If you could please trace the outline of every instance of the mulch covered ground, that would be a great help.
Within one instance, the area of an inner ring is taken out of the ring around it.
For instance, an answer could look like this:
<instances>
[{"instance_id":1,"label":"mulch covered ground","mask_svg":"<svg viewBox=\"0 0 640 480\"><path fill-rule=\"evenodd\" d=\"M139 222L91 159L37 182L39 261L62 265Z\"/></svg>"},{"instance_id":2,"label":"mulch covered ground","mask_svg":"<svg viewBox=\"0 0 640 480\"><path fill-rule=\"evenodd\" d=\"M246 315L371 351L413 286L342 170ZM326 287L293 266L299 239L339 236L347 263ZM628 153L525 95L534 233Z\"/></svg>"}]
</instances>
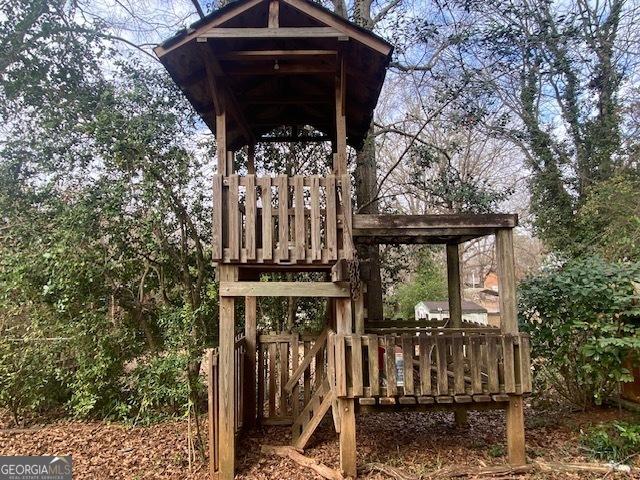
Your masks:
<instances>
[{"instance_id":1,"label":"mulch covered ground","mask_svg":"<svg viewBox=\"0 0 640 480\"><path fill-rule=\"evenodd\" d=\"M73 455L74 479L206 479L206 464L198 459L189 474L187 450L187 421L171 421L147 427L131 427L112 423L63 420L43 425L31 425L25 429L9 429L9 417L0 416L0 455ZM358 463L362 465L379 462L423 478L442 468L454 466L471 468L505 463L503 414L499 412L470 413L469 428L456 429L451 413L405 413L359 414L357 421ZM544 412L529 410L527 414L527 454L530 459L565 462L593 462L579 444L580 430L592 424L624 417L628 420L631 415L609 409L585 413L570 413L558 411ZM239 449L237 476L242 479L316 479L320 477L289 460L260 454L261 444L279 445L288 444L291 430L285 427L271 427L243 435ZM337 438L332 429L331 419L327 417L310 442L304 454L337 469L339 457ZM516 477L524 479L563 479L602 478L602 474L535 473ZM361 478L382 479L389 477L379 472L362 472ZM622 474L614 474L606 478L630 478Z\"/></svg>"}]
</instances>

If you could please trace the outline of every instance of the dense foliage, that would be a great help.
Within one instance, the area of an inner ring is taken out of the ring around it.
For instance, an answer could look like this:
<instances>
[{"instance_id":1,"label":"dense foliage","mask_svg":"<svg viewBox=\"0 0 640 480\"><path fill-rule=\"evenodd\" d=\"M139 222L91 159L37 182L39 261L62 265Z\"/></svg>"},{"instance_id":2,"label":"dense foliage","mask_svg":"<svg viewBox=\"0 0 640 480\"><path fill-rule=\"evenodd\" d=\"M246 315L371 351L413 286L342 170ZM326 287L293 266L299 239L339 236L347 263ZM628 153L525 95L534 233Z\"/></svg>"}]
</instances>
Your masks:
<instances>
[{"instance_id":1,"label":"dense foliage","mask_svg":"<svg viewBox=\"0 0 640 480\"><path fill-rule=\"evenodd\" d=\"M520 288L519 312L522 329L531 334L533 356L540 359L537 367L541 376L561 395L568 401L582 408L604 400L618 392L619 383L633 380L630 373L622 364L631 355L636 361L640 346L640 263L628 263L608 262L597 257L587 257L569 261L563 265L549 268L539 275L523 282Z\"/></svg>"},{"instance_id":2,"label":"dense foliage","mask_svg":"<svg viewBox=\"0 0 640 480\"><path fill-rule=\"evenodd\" d=\"M593 457L606 461L623 463L640 453L640 424L631 422L614 422L610 424L604 424L593 427L583 433L581 440L584 447Z\"/></svg>"}]
</instances>

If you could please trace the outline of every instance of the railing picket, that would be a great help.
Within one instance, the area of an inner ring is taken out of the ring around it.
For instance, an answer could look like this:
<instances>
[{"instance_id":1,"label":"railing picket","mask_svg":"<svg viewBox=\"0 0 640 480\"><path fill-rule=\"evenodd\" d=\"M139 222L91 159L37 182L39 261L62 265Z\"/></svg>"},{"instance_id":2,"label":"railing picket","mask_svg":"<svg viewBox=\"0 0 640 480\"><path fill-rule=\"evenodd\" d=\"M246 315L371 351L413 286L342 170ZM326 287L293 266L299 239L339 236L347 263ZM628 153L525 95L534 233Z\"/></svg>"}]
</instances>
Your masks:
<instances>
[{"instance_id":1,"label":"railing picket","mask_svg":"<svg viewBox=\"0 0 640 480\"><path fill-rule=\"evenodd\" d=\"M239 179L237 174L229 176L228 210L227 214L229 229L229 234L228 235L229 241L230 261L239 261L240 257L240 224L239 219L240 215L239 206Z\"/></svg>"},{"instance_id":2,"label":"railing picket","mask_svg":"<svg viewBox=\"0 0 640 480\"><path fill-rule=\"evenodd\" d=\"M519 350L520 356L520 364L521 386L522 393L530 393L532 390L531 365L530 354L530 340L528 334L520 334L520 346Z\"/></svg>"},{"instance_id":3,"label":"railing picket","mask_svg":"<svg viewBox=\"0 0 640 480\"><path fill-rule=\"evenodd\" d=\"M311 209L310 213L311 233L311 258L315 261L321 260L322 257L321 252L321 247L320 202L320 185L318 176L311 177Z\"/></svg>"},{"instance_id":4,"label":"railing picket","mask_svg":"<svg viewBox=\"0 0 640 480\"><path fill-rule=\"evenodd\" d=\"M395 336L386 336L385 339L386 375L387 379L387 397L397 396L397 377L396 373L395 350L396 343L395 342Z\"/></svg>"},{"instance_id":5,"label":"railing picket","mask_svg":"<svg viewBox=\"0 0 640 480\"><path fill-rule=\"evenodd\" d=\"M454 394L466 394L464 375L465 371L464 352L464 337L459 334L454 334L452 338L453 359L454 381Z\"/></svg>"},{"instance_id":6,"label":"railing picket","mask_svg":"<svg viewBox=\"0 0 640 480\"><path fill-rule=\"evenodd\" d=\"M295 238L295 243L296 261L299 263L304 262L306 257L306 242L305 219L304 190L304 177L298 175L294 177L294 192Z\"/></svg>"},{"instance_id":7,"label":"railing picket","mask_svg":"<svg viewBox=\"0 0 640 480\"><path fill-rule=\"evenodd\" d=\"M262 217L262 259L269 262L273 257L273 225L272 210L271 187L271 177L263 177L258 179L261 189Z\"/></svg>"},{"instance_id":8,"label":"railing picket","mask_svg":"<svg viewBox=\"0 0 640 480\"><path fill-rule=\"evenodd\" d=\"M434 344L434 340L432 336L421 333L419 337L419 359L420 381L420 391L421 395L426 396L432 395L431 376L431 368L432 364L431 359L431 355Z\"/></svg>"},{"instance_id":9,"label":"railing picket","mask_svg":"<svg viewBox=\"0 0 640 480\"><path fill-rule=\"evenodd\" d=\"M483 337L478 335L474 335L470 337L470 346L469 344L470 352L469 356L471 379L471 394L483 394L482 385L482 378L481 374L482 370L482 345Z\"/></svg>"},{"instance_id":10,"label":"railing picket","mask_svg":"<svg viewBox=\"0 0 640 480\"><path fill-rule=\"evenodd\" d=\"M516 390L515 385L514 355L513 335L507 334L502 335L503 357L504 383L505 393L515 393Z\"/></svg>"},{"instance_id":11,"label":"railing picket","mask_svg":"<svg viewBox=\"0 0 640 480\"><path fill-rule=\"evenodd\" d=\"M436 351L437 375L437 391L438 395L449 395L448 384L447 355L447 346L446 337L442 335L438 335L436 338L436 345L435 343Z\"/></svg>"},{"instance_id":12,"label":"railing picket","mask_svg":"<svg viewBox=\"0 0 640 480\"><path fill-rule=\"evenodd\" d=\"M276 357L277 347L276 343L270 343L268 349L268 358L269 369L268 373L269 379L268 385L269 389L268 396L269 418L275 417L276 413Z\"/></svg>"},{"instance_id":13,"label":"railing picket","mask_svg":"<svg viewBox=\"0 0 640 480\"><path fill-rule=\"evenodd\" d=\"M414 336L405 334L401 336L402 340L403 359L404 369L404 395L414 395L413 361L415 350L413 342Z\"/></svg>"},{"instance_id":14,"label":"railing picket","mask_svg":"<svg viewBox=\"0 0 640 480\"><path fill-rule=\"evenodd\" d=\"M258 367L257 378L257 412L258 423L259 425L264 416L264 401L265 373L264 363L265 359L264 352L264 345L260 342L257 347L258 352L257 369Z\"/></svg>"},{"instance_id":15,"label":"railing picket","mask_svg":"<svg viewBox=\"0 0 640 480\"><path fill-rule=\"evenodd\" d=\"M256 199L255 176L256 175L250 174L246 176L246 185L245 210L246 214L245 227L245 240L246 256L247 260L256 260Z\"/></svg>"},{"instance_id":16,"label":"railing picket","mask_svg":"<svg viewBox=\"0 0 640 480\"><path fill-rule=\"evenodd\" d=\"M328 251L328 260L336 260L338 255L337 236L337 223L336 200L336 177L332 175L326 178L326 247Z\"/></svg>"},{"instance_id":17,"label":"railing picket","mask_svg":"<svg viewBox=\"0 0 640 480\"><path fill-rule=\"evenodd\" d=\"M221 260L223 256L223 177L220 173L213 176L213 193L212 228L212 260L217 261Z\"/></svg>"},{"instance_id":18,"label":"railing picket","mask_svg":"<svg viewBox=\"0 0 640 480\"><path fill-rule=\"evenodd\" d=\"M499 374L498 369L499 365L497 341L499 336L493 335L488 335L486 338L486 354L487 376L487 385L488 393L499 393Z\"/></svg>"},{"instance_id":19,"label":"railing picket","mask_svg":"<svg viewBox=\"0 0 640 480\"><path fill-rule=\"evenodd\" d=\"M369 382L371 391L371 396L377 396L380 394L379 375L379 350L378 335L367 335L368 339L369 339L368 354Z\"/></svg>"},{"instance_id":20,"label":"railing picket","mask_svg":"<svg viewBox=\"0 0 640 480\"><path fill-rule=\"evenodd\" d=\"M280 384L280 416L285 417L289 415L289 409L287 400L288 396L284 388L288 381L289 367L289 342L280 342L279 346L280 350L279 362Z\"/></svg>"},{"instance_id":21,"label":"railing picket","mask_svg":"<svg viewBox=\"0 0 640 480\"><path fill-rule=\"evenodd\" d=\"M278 187L278 198L279 214L278 218L279 226L278 244L279 244L278 256L280 261L287 261L289 258L289 196L288 185L288 177L285 175L280 175L277 177Z\"/></svg>"},{"instance_id":22,"label":"railing picket","mask_svg":"<svg viewBox=\"0 0 640 480\"><path fill-rule=\"evenodd\" d=\"M363 396L363 365L362 346L361 335L351 335L352 344L351 349L352 357L351 361L353 394L355 396Z\"/></svg>"}]
</instances>

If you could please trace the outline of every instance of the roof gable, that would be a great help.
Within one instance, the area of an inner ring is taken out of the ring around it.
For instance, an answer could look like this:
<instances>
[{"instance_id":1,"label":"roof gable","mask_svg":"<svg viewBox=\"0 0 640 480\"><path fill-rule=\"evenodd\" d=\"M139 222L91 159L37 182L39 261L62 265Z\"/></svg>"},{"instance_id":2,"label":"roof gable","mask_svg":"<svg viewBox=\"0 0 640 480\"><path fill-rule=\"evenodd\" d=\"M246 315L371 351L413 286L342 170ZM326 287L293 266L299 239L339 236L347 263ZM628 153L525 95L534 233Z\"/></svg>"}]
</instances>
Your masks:
<instances>
[{"instance_id":1,"label":"roof gable","mask_svg":"<svg viewBox=\"0 0 640 480\"><path fill-rule=\"evenodd\" d=\"M308 0L238 0L212 13L158 46L154 51L171 76L212 131L217 131L210 75L220 84L224 84L233 105L233 115L227 121L227 144L230 150L236 150L283 126L298 127L308 125L330 137L335 136L335 87L338 64L345 66L346 95L343 104L346 120L347 143L358 149L366 137L392 52L392 46L379 37Z\"/></svg>"}]
</instances>

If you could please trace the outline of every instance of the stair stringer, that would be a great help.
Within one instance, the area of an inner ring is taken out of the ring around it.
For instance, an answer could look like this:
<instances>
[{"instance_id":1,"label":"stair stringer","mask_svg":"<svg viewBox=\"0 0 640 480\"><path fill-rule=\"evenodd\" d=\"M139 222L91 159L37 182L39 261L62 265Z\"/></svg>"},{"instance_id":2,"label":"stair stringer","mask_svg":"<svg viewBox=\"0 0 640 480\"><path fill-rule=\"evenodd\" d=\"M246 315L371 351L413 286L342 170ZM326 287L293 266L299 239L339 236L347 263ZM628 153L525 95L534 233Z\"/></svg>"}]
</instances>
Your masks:
<instances>
[{"instance_id":1,"label":"stair stringer","mask_svg":"<svg viewBox=\"0 0 640 480\"><path fill-rule=\"evenodd\" d=\"M331 406L334 399L334 395L330 387L328 380L325 378L320 388L315 392L310 400L299 415L295 420L292 427L292 443L295 448L303 449L310 438Z\"/></svg>"}]
</instances>

